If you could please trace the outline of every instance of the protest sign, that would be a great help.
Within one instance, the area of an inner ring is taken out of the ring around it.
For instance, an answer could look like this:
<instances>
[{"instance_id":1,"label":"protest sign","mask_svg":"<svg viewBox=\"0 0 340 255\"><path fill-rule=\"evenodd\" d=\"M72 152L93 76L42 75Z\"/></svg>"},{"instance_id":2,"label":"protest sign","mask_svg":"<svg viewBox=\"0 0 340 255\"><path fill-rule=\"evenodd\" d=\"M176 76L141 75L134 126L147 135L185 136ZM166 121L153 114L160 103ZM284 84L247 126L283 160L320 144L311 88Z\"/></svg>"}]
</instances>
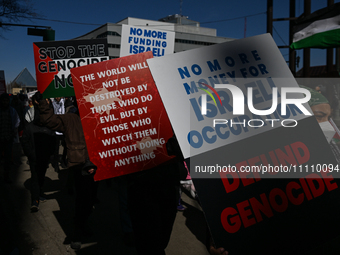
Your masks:
<instances>
[{"instance_id":1,"label":"protest sign","mask_svg":"<svg viewBox=\"0 0 340 255\"><path fill-rule=\"evenodd\" d=\"M188 51L153 59L147 61L185 158L189 158L190 172L216 246L223 247L233 254L302 254L319 246L336 237L339 226L340 193L338 177L340 169L308 104L308 94L299 87L270 35L266 34ZM173 98L177 99L177 104L172 104ZM294 92L287 96L287 91ZM317 233L323 233L322 237Z\"/></svg>"},{"instance_id":2,"label":"protest sign","mask_svg":"<svg viewBox=\"0 0 340 255\"><path fill-rule=\"evenodd\" d=\"M172 128L148 67L146 60L152 57L152 51L139 54L72 69L71 71L81 119L90 159L98 168L94 180L101 180L152 168L170 159L166 150L166 141L173 136Z\"/></svg>"},{"instance_id":3,"label":"protest sign","mask_svg":"<svg viewBox=\"0 0 340 255\"><path fill-rule=\"evenodd\" d=\"M215 243L219 247L224 247L232 254L297 254L304 254L325 244L339 235L338 230L340 226L340 206L339 202L340 194L340 179L336 179L340 170L324 137L318 134L320 130L313 116L299 121L296 131L281 127L193 157L189 163L197 169L191 168L191 175ZM216 168L225 166L226 171L217 172ZM223 155L223 161L215 154ZM280 174L288 178L278 178ZM294 174L299 178L291 178ZM221 178L214 178L217 174Z\"/></svg>"},{"instance_id":4,"label":"protest sign","mask_svg":"<svg viewBox=\"0 0 340 255\"><path fill-rule=\"evenodd\" d=\"M122 24L122 28L121 43L120 53L120 57L146 52L148 51L152 51L154 57L158 57L163 56L167 54L171 54L174 52L175 36L175 32L155 29L152 29L148 27L139 27Z\"/></svg>"},{"instance_id":5,"label":"protest sign","mask_svg":"<svg viewBox=\"0 0 340 255\"><path fill-rule=\"evenodd\" d=\"M73 82L71 78L70 69L77 67L104 61L109 59L108 54L107 39L92 39L90 40L77 40L61 41L37 42L33 44L34 51L37 85L39 91L43 94L44 98L65 97L74 96Z\"/></svg>"},{"instance_id":6,"label":"protest sign","mask_svg":"<svg viewBox=\"0 0 340 255\"><path fill-rule=\"evenodd\" d=\"M281 113L279 104L274 112L265 116L258 116L246 110L245 114L238 116L233 116L233 98L229 91L222 89L216 89L220 98L215 94L214 99L208 98L208 111L206 115L201 114L201 96L206 93L203 89L211 91L206 85L215 87L215 84L233 84L240 88L247 99L247 87L252 88L254 107L258 109L271 108L272 88L277 87L280 95L282 87L298 87L281 54L269 34L268 34L191 50L148 60L149 66L170 119L185 158L244 139L251 136L279 127L283 119L292 117L296 120L303 119L305 115L296 110L294 106L289 107L286 117ZM254 123L247 124L240 129L240 125L232 126L230 121L227 125L214 127L214 119L231 119L235 122L242 122L260 118L265 124L260 128L250 126ZM179 102L175 105L171 103L175 97ZM264 119L277 119L281 121L268 121ZM308 104L304 105L309 110Z\"/></svg>"}]
</instances>

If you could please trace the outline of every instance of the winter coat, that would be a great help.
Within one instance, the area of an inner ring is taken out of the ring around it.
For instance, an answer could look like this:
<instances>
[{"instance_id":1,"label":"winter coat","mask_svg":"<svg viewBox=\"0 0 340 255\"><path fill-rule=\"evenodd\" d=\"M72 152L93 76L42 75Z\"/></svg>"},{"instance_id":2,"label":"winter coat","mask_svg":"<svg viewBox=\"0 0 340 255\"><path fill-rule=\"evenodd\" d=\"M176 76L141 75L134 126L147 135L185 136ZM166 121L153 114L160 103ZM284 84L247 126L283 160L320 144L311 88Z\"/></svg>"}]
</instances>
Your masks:
<instances>
[{"instance_id":1,"label":"winter coat","mask_svg":"<svg viewBox=\"0 0 340 255\"><path fill-rule=\"evenodd\" d=\"M52 130L64 133L65 142L67 147L67 151L68 167L79 165L85 166L89 164L89 158L87 150L86 145L85 139L82 127L80 117L76 114L71 113L59 115L54 114L53 106L50 106L44 99L39 101L40 117L40 122L45 126ZM96 166L92 164L94 169L96 169ZM82 174L87 174L85 170Z\"/></svg>"}]
</instances>

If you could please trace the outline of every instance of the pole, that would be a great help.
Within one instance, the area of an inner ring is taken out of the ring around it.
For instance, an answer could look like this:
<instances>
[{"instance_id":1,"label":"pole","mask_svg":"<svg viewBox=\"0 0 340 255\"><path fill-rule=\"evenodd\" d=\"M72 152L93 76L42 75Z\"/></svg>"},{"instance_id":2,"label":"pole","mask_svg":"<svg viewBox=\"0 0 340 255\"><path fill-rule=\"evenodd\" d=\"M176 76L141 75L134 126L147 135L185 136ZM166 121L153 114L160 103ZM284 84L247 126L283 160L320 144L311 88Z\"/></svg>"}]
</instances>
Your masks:
<instances>
[{"instance_id":1,"label":"pole","mask_svg":"<svg viewBox=\"0 0 340 255\"><path fill-rule=\"evenodd\" d=\"M269 34L273 35L273 0L267 0L267 33L271 33Z\"/></svg>"},{"instance_id":2,"label":"pole","mask_svg":"<svg viewBox=\"0 0 340 255\"><path fill-rule=\"evenodd\" d=\"M294 77L296 74L296 51L290 48L289 49L289 67ZM291 18L295 18L296 14L295 5L295 0L290 0L290 13L289 17ZM289 45L291 45L293 41L293 20L290 20L289 23Z\"/></svg>"},{"instance_id":3,"label":"pole","mask_svg":"<svg viewBox=\"0 0 340 255\"><path fill-rule=\"evenodd\" d=\"M309 77L310 71L310 50L308 47L307 49L303 49L303 77ZM305 16L306 16L311 14L311 0L304 0L304 12Z\"/></svg>"},{"instance_id":4,"label":"pole","mask_svg":"<svg viewBox=\"0 0 340 255\"><path fill-rule=\"evenodd\" d=\"M329 74L331 74L333 70L333 58L334 48L327 48L326 53L327 72ZM334 0L328 0L327 2L327 6L330 6L334 4Z\"/></svg>"}]
</instances>

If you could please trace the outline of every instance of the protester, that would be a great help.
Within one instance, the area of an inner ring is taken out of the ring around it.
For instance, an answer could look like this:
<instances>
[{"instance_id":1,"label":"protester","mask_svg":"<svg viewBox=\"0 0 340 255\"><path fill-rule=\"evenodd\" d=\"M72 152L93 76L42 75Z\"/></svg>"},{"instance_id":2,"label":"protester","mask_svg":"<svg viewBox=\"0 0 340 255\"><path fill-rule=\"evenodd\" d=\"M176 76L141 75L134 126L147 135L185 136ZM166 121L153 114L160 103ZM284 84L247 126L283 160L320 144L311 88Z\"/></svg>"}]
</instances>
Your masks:
<instances>
[{"instance_id":1,"label":"protester","mask_svg":"<svg viewBox=\"0 0 340 255\"><path fill-rule=\"evenodd\" d=\"M58 172L60 171L59 164L60 159L59 156L59 149L61 144L64 144L63 139L64 141L63 133L57 132L56 130L56 139L54 155L52 165L56 172ZM54 113L59 115L60 114L65 114L65 108L64 103L65 99L60 97L56 97L52 102Z\"/></svg>"},{"instance_id":2,"label":"protester","mask_svg":"<svg viewBox=\"0 0 340 255\"><path fill-rule=\"evenodd\" d=\"M21 133L24 127L24 107L25 109L24 102L24 95L22 94L18 94L20 95L14 95L12 98L11 105L16 111L19 117L20 121L20 123L18 127L18 132Z\"/></svg>"},{"instance_id":3,"label":"protester","mask_svg":"<svg viewBox=\"0 0 340 255\"><path fill-rule=\"evenodd\" d=\"M29 123L33 121L34 119L34 105L32 100L32 107L29 107L26 111L24 117L26 122Z\"/></svg>"},{"instance_id":4,"label":"protester","mask_svg":"<svg viewBox=\"0 0 340 255\"><path fill-rule=\"evenodd\" d=\"M179 211L182 211L186 209L181 203L182 188L189 192L191 196L193 199L197 199L196 189L195 188L191 178L189 170L185 161L184 160L183 164L186 170L187 171L183 171L185 177L182 177L180 181L181 186L179 191L180 195L179 203L177 207L178 212Z\"/></svg>"},{"instance_id":5,"label":"protester","mask_svg":"<svg viewBox=\"0 0 340 255\"><path fill-rule=\"evenodd\" d=\"M327 138L328 136L328 139L329 145L338 163L340 163L340 150L333 136L337 133L335 128L331 125L330 120L331 122L332 110L331 105L326 97L317 91L310 88L301 85L299 86L309 90L311 94L311 98L308 102L312 110L314 115L326 137ZM330 138L328 134L332 134ZM338 137L340 134L337 134Z\"/></svg>"},{"instance_id":6,"label":"protester","mask_svg":"<svg viewBox=\"0 0 340 255\"><path fill-rule=\"evenodd\" d=\"M74 232L71 244L71 248L80 250L82 238L91 234L91 232L88 228L87 221L92 211L95 199L96 186L93 177L97 168L89 159L82 127L80 117L76 114L70 113L59 115L54 114L54 111L48 100L44 100L38 91L36 94L36 100L39 105L40 113L40 121L47 127L55 131L62 132L64 135L66 144L68 148L67 152L68 166L68 171L73 172L74 183L76 194L75 205Z\"/></svg>"},{"instance_id":7,"label":"protester","mask_svg":"<svg viewBox=\"0 0 340 255\"><path fill-rule=\"evenodd\" d=\"M25 105L24 112L24 118L26 114L29 109L34 107L33 104L32 99L28 99L28 102L26 107Z\"/></svg>"},{"instance_id":8,"label":"protester","mask_svg":"<svg viewBox=\"0 0 340 255\"><path fill-rule=\"evenodd\" d=\"M65 113L74 113L79 115L77 103L75 99L75 97L66 97L64 103ZM65 141L65 139L62 140L63 151L61 165L64 168L66 168L67 162L67 147Z\"/></svg>"},{"instance_id":9,"label":"protester","mask_svg":"<svg viewBox=\"0 0 340 255\"><path fill-rule=\"evenodd\" d=\"M324 94L326 90L324 86L320 84L320 85L315 86L315 91L321 94Z\"/></svg>"},{"instance_id":10,"label":"protester","mask_svg":"<svg viewBox=\"0 0 340 255\"><path fill-rule=\"evenodd\" d=\"M29 109L25 116L26 122L21 140L22 147L25 154L27 156L30 167L31 173L31 185L30 189L31 193L31 212L36 212L39 210L39 206L40 202L46 201L43 190L44 181L49 162L50 156L53 155L54 149L53 145L55 142L55 133L48 128L44 127L40 124L40 112L37 104L34 103L34 107ZM35 96L33 96L34 102L36 102Z\"/></svg>"},{"instance_id":11,"label":"protester","mask_svg":"<svg viewBox=\"0 0 340 255\"><path fill-rule=\"evenodd\" d=\"M176 217L179 194L180 176L188 174L187 169L184 164L184 160L176 138L175 135L166 142L167 154L177 156L166 163L148 170L127 175L129 179L128 198L129 211L135 238L135 246L139 255L158 255L165 254L165 249L169 242L174 222ZM228 253L222 248L217 249L213 246L208 246L209 254L216 254L227 255Z\"/></svg>"},{"instance_id":12,"label":"protester","mask_svg":"<svg viewBox=\"0 0 340 255\"><path fill-rule=\"evenodd\" d=\"M123 232L123 241L125 245L129 247L133 247L134 245L134 235L128 207L128 192L129 180L129 176L123 175L124 176L120 176L113 179L115 181L117 189L119 206L119 211L121 227ZM111 181L111 178L107 180Z\"/></svg>"},{"instance_id":13,"label":"protester","mask_svg":"<svg viewBox=\"0 0 340 255\"><path fill-rule=\"evenodd\" d=\"M0 153L3 154L4 160L3 168L4 172L4 181L7 183L11 183L10 174L11 166L12 154L13 139L17 136L18 132L18 128L20 123L20 119L15 109L10 106L10 97L8 93L4 93L0 95Z\"/></svg>"},{"instance_id":14,"label":"protester","mask_svg":"<svg viewBox=\"0 0 340 255\"><path fill-rule=\"evenodd\" d=\"M168 162L167 164L143 171L135 173L129 175L130 181L130 185L128 188L128 202L130 217L135 238L135 246L139 255L165 254L165 249L168 245L177 211L179 180L179 173L175 162Z\"/></svg>"}]
</instances>

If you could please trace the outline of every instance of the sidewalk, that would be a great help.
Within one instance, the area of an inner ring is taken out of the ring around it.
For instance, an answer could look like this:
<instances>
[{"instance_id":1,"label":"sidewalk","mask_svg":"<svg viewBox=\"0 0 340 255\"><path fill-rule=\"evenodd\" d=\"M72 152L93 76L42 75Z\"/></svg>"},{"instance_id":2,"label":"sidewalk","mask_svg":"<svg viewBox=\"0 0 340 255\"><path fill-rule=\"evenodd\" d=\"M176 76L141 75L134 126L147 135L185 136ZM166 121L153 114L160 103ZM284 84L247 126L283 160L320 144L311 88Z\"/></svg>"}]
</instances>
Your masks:
<instances>
[{"instance_id":1,"label":"sidewalk","mask_svg":"<svg viewBox=\"0 0 340 255\"><path fill-rule=\"evenodd\" d=\"M3 180L3 170L1 165L0 170L0 255L57 255L61 254L96 255L133 255L137 254L134 248L125 246L122 239L122 232L120 224L117 191L114 179L110 182L104 181L99 181L98 197L100 201L96 206L89 223L94 232L93 236L87 240L77 252L71 249L67 236L71 234L72 228L72 219L74 207L74 195L68 194L66 185L67 177L67 170L62 170L57 174L50 165L46 173L44 190L47 198L46 202L40 204L38 213L30 213L30 194L29 190L30 180L30 172L26 157L21 154L21 149L18 145L15 149L14 161L17 165L12 165L11 174L13 184L5 184ZM187 196L183 193L182 199L187 209L183 212L178 212L170 242L166 251L168 255L194 254L203 255L208 255L205 246L205 223L203 214L197 202Z\"/></svg>"}]
</instances>

